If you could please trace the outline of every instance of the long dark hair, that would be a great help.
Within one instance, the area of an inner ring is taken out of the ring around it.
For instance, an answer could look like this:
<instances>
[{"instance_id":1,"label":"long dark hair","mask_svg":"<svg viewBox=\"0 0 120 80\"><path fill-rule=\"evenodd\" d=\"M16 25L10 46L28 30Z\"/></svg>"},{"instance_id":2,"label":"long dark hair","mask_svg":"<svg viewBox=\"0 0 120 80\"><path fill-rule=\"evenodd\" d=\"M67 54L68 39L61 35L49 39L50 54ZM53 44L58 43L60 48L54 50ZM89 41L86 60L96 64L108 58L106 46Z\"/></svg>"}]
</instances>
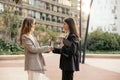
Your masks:
<instances>
[{"instance_id":1,"label":"long dark hair","mask_svg":"<svg viewBox=\"0 0 120 80\"><path fill-rule=\"evenodd\" d=\"M67 18L63 20L65 21L63 22L66 22L69 26L70 34L75 34L76 35L78 40L80 41L79 32L77 30L77 26L74 19L72 18Z\"/></svg>"},{"instance_id":2,"label":"long dark hair","mask_svg":"<svg viewBox=\"0 0 120 80\"><path fill-rule=\"evenodd\" d=\"M31 30L33 22L34 24L34 19L32 18L25 18L23 21L20 31L19 40L19 42L22 46L22 35L25 34L29 33Z\"/></svg>"}]
</instances>

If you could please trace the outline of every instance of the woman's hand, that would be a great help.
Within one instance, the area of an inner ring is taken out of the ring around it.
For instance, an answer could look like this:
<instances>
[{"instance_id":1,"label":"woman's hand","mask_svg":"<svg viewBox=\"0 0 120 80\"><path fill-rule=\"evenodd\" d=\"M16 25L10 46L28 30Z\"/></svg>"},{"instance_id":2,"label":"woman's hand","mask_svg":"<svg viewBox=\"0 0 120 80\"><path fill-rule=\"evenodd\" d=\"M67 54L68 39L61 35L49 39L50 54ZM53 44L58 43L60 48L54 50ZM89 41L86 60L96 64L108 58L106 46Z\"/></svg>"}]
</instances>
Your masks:
<instances>
[{"instance_id":1,"label":"woman's hand","mask_svg":"<svg viewBox=\"0 0 120 80\"><path fill-rule=\"evenodd\" d=\"M52 51L54 50L54 47L52 46L49 47L51 52Z\"/></svg>"},{"instance_id":2,"label":"woman's hand","mask_svg":"<svg viewBox=\"0 0 120 80\"><path fill-rule=\"evenodd\" d=\"M59 47L61 50L64 45L62 41L61 42L59 46Z\"/></svg>"}]
</instances>

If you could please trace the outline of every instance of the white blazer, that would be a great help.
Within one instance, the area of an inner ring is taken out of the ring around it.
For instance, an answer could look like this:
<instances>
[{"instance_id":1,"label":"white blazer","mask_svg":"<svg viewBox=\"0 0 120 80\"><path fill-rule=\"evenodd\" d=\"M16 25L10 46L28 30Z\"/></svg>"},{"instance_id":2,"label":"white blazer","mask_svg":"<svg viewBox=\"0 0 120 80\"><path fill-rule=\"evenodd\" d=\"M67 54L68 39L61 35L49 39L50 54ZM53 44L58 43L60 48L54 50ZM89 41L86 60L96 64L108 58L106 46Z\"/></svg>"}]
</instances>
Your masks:
<instances>
[{"instance_id":1,"label":"white blazer","mask_svg":"<svg viewBox=\"0 0 120 80\"><path fill-rule=\"evenodd\" d=\"M32 35L28 35L24 34L22 37L22 44L24 48L25 56L25 70L37 71L43 73L44 73L44 66L45 64L44 59L42 55L42 53L47 52L51 51L50 50L48 46L46 46L40 47L38 41L34 38L36 37L32 37Z\"/></svg>"}]
</instances>

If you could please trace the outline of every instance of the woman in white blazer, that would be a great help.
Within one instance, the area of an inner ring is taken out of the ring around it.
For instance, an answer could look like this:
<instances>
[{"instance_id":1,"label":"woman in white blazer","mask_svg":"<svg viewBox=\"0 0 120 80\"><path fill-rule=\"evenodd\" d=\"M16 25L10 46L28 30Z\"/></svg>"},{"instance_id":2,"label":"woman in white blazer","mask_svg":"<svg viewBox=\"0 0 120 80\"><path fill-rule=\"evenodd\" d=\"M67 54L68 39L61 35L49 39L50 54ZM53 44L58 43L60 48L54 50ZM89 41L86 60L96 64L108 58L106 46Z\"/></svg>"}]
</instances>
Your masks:
<instances>
[{"instance_id":1,"label":"woman in white blazer","mask_svg":"<svg viewBox=\"0 0 120 80\"><path fill-rule=\"evenodd\" d=\"M28 80L41 80L40 78L40 74L43 73L44 73L44 69L45 63L44 59L42 55L42 53L49 52L52 50L52 47L48 46L44 46L40 47L38 42L34 36L33 37L33 33L35 28L35 19L31 18L25 18L23 21L21 28L20 33L19 41L22 46L24 47L25 57L25 70L29 71L28 72Z\"/></svg>"}]
</instances>

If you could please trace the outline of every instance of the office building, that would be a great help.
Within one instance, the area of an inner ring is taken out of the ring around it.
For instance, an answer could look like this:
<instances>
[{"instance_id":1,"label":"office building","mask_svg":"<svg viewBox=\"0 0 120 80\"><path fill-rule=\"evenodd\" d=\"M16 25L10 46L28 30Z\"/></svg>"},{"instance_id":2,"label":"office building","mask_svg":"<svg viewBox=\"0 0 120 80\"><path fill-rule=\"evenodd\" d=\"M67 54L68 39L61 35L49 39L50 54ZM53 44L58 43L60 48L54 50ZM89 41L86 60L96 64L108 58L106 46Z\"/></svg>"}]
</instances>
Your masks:
<instances>
[{"instance_id":1,"label":"office building","mask_svg":"<svg viewBox=\"0 0 120 80\"><path fill-rule=\"evenodd\" d=\"M91 17L90 21L89 32L95 31L95 30L99 28L100 29L101 29L106 32L116 33L120 34L120 1L118 0L94 0L93 3L93 5L91 11Z\"/></svg>"},{"instance_id":2,"label":"office building","mask_svg":"<svg viewBox=\"0 0 120 80\"><path fill-rule=\"evenodd\" d=\"M0 10L4 11L2 10L4 10L6 5L12 6L16 6L17 8L15 9L19 11L19 15L21 20L28 16L31 17L35 18L37 22L38 23L44 26L49 29L52 29L56 31L61 31L59 32L63 31L63 19L67 17L72 17L76 19L77 21L78 19L78 15L77 4L78 0L20 0L19 4L16 4L12 1L14 0L0 0Z\"/></svg>"}]
</instances>

